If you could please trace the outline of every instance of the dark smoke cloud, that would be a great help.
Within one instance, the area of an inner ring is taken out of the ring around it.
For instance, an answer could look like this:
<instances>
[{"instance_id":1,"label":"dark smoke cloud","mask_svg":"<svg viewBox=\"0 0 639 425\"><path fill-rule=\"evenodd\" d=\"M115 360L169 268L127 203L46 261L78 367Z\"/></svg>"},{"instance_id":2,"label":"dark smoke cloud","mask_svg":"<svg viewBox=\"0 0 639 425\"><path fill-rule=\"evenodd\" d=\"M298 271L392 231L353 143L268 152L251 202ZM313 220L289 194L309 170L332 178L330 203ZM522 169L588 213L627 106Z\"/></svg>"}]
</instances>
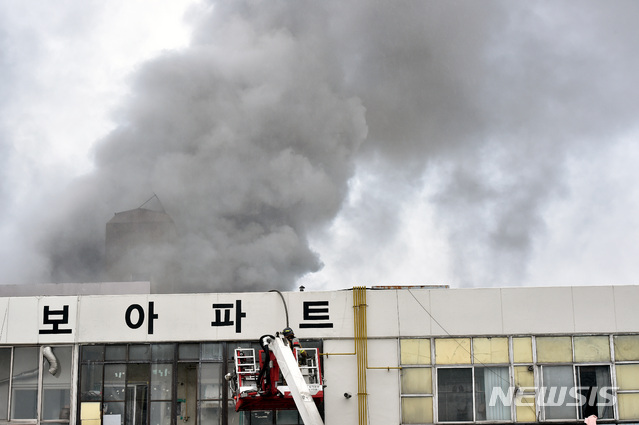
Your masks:
<instances>
[{"instance_id":1,"label":"dark smoke cloud","mask_svg":"<svg viewBox=\"0 0 639 425\"><path fill-rule=\"evenodd\" d=\"M568 2L446 1L418 2L357 1L353 2L221 1L200 12L190 48L166 54L142 66L132 85L132 94L117 113L118 128L96 146L95 172L76 183L59 203L40 242L54 280L91 280L100 275L105 223L114 212L134 208L155 192L177 224L179 242L154 258L158 263L180 263L180 290L243 290L290 287L298 277L321 268L321 255L309 248L309 236L320 232L336 217L348 196L348 181L359 171L384 181L350 207L349 218L370 217L375 222L358 225L369 233L368 247L381 246L393 238L398 227L399 192L409 199L423 186L431 185L431 202L449 238L455 284L464 286L516 284L525 274L528 260L544 230L546 207L565 195L565 161L594 154L636 125L639 60L634 52L639 32L631 17L637 15L637 2ZM349 252L344 252L342 263L349 262ZM436 182L421 180L436 174ZM362 254L353 248L353 261Z\"/></svg>"},{"instance_id":2,"label":"dark smoke cloud","mask_svg":"<svg viewBox=\"0 0 639 425\"><path fill-rule=\"evenodd\" d=\"M133 95L119 113L120 126L96 147L96 172L74 188L65 217L79 226L49 236L46 247L55 254L52 263L55 280L89 279L99 271L104 225L111 211L133 208L150 193L156 193L177 225L179 242L154 260L162 263L177 262L181 268L179 290L241 290L288 287L302 274L320 269L320 259L308 246L307 233L330 220L338 212L354 169L354 158L367 133L361 101L337 92L328 82L315 53L286 31L257 31L243 16L221 16L217 10L208 26L218 35L215 42L196 41L191 48L164 56L143 66L133 84Z\"/></svg>"}]
</instances>

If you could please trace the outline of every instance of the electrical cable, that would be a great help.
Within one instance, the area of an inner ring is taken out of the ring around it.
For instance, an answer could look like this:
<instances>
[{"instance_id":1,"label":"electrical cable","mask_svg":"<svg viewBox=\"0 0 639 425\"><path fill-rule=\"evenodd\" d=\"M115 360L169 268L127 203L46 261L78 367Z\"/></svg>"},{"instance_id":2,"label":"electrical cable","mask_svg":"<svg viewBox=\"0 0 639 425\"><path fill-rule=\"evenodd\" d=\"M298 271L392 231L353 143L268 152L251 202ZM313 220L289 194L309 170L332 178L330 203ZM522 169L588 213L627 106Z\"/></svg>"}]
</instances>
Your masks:
<instances>
[{"instance_id":1,"label":"electrical cable","mask_svg":"<svg viewBox=\"0 0 639 425\"><path fill-rule=\"evenodd\" d=\"M273 289L268 292L277 292L280 296L282 300L284 306L286 318L286 327L289 327L289 319L287 305L282 293L279 290Z\"/></svg>"},{"instance_id":2,"label":"electrical cable","mask_svg":"<svg viewBox=\"0 0 639 425\"><path fill-rule=\"evenodd\" d=\"M410 288L407 288L408 291L415 300L420 306L440 328L444 331L446 335L452 338L458 344L460 348L468 353L473 361L473 364L478 364L482 366L487 369L497 377L497 378L506 383L510 386L510 381L505 379L499 374L489 366L476 359L474 355L455 338L453 336L424 306L411 291ZM527 405L533 412L537 417L537 412L532 408L534 407ZM516 392L513 392L513 397L516 397Z\"/></svg>"}]
</instances>

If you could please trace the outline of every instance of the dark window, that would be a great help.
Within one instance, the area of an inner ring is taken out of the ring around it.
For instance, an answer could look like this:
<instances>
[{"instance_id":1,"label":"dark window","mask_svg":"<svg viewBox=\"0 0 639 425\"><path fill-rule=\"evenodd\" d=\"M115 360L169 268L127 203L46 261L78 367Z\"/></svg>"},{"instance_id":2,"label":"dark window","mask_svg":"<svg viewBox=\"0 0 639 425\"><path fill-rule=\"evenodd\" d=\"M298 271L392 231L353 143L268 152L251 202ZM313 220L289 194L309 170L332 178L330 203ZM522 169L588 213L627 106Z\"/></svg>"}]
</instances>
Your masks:
<instances>
[{"instance_id":1,"label":"dark window","mask_svg":"<svg viewBox=\"0 0 639 425\"><path fill-rule=\"evenodd\" d=\"M440 368L437 372L438 396L438 414L439 421L473 421L473 401L472 378L472 368L452 368L448 369Z\"/></svg>"},{"instance_id":2,"label":"dark window","mask_svg":"<svg viewBox=\"0 0 639 425\"><path fill-rule=\"evenodd\" d=\"M611 386L610 370L610 366L577 366L577 374L579 394L581 395L580 400L584 402L580 407L580 419L586 418L591 415L595 415L601 419L613 418L613 394Z\"/></svg>"}]
</instances>

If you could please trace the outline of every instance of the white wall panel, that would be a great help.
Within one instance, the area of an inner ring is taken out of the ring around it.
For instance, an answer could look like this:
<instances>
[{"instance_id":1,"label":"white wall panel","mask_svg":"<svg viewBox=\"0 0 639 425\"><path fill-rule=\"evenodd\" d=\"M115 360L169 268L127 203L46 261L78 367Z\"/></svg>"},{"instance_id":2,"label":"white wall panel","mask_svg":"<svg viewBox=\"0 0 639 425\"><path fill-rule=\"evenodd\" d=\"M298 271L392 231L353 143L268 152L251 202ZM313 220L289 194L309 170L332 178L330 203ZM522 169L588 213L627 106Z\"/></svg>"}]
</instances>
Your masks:
<instances>
[{"instance_id":1,"label":"white wall panel","mask_svg":"<svg viewBox=\"0 0 639 425\"><path fill-rule=\"evenodd\" d=\"M614 307L617 329L618 332L639 332L639 286L614 286Z\"/></svg>"},{"instance_id":2,"label":"white wall panel","mask_svg":"<svg viewBox=\"0 0 639 425\"><path fill-rule=\"evenodd\" d=\"M399 423L400 413L400 408L399 369L367 369L367 385L370 425L383 425ZM387 339L383 340L369 340L368 345L368 367L395 367L399 366L398 355L398 343L396 339Z\"/></svg>"},{"instance_id":3,"label":"white wall panel","mask_svg":"<svg viewBox=\"0 0 639 425\"><path fill-rule=\"evenodd\" d=\"M154 294L28 297L0 298L0 312L3 325L0 335L0 341L7 344L69 342L79 343L226 340L254 340L265 334L274 334L286 327L286 314L279 293L262 293L186 294ZM639 286L618 286L614 287L547 287L543 288L371 290L367 291L367 328L370 337L413 337L454 335L545 334L558 333L637 332L639 328L639 310L636 306L639 299ZM352 290L319 292L289 292L283 294L288 310L289 324L300 338L353 338L353 321ZM65 332L47 333L47 329L57 329Z\"/></svg>"},{"instance_id":4,"label":"white wall panel","mask_svg":"<svg viewBox=\"0 0 639 425\"><path fill-rule=\"evenodd\" d=\"M610 332L614 332L616 328L614 292L613 287L572 287L574 312L575 332L582 333ZM635 330L639 330L639 326L635 326Z\"/></svg>"},{"instance_id":5,"label":"white wall panel","mask_svg":"<svg viewBox=\"0 0 639 425\"><path fill-rule=\"evenodd\" d=\"M357 361L354 355L332 355L323 357L325 375L324 375L326 387L325 390L325 424L355 425L358 423L358 407L357 394L358 390L357 381ZM353 353L354 349L354 345L353 340L324 340L324 351L327 353ZM348 399L344 397L344 393L349 393L352 397Z\"/></svg>"},{"instance_id":6,"label":"white wall panel","mask_svg":"<svg viewBox=\"0 0 639 425\"><path fill-rule=\"evenodd\" d=\"M11 298L9 301L9 308L7 320L9 326L7 332L7 342L19 344L24 343L37 343L38 337L38 297L25 297L23 298Z\"/></svg>"},{"instance_id":7,"label":"white wall panel","mask_svg":"<svg viewBox=\"0 0 639 425\"><path fill-rule=\"evenodd\" d=\"M396 291L397 295L399 328L399 335L404 337L413 336L423 336L431 334L431 317L429 314L431 307L431 294L440 291L445 291L445 289L440 290L409 290L411 291L404 290Z\"/></svg>"},{"instance_id":8,"label":"white wall panel","mask_svg":"<svg viewBox=\"0 0 639 425\"><path fill-rule=\"evenodd\" d=\"M499 289L460 289L456 290L440 290L431 292L431 314L438 323L433 320L431 326L433 335L466 335L499 334L503 332L501 310L501 302Z\"/></svg>"},{"instance_id":9,"label":"white wall panel","mask_svg":"<svg viewBox=\"0 0 639 425\"><path fill-rule=\"evenodd\" d=\"M367 312L367 333L369 337L379 337L396 336L399 332L399 323L397 299L397 291L375 290L371 290L366 292Z\"/></svg>"},{"instance_id":10,"label":"white wall panel","mask_svg":"<svg viewBox=\"0 0 639 425\"><path fill-rule=\"evenodd\" d=\"M0 298L0 344L6 343L7 339L7 334L9 322L8 323L9 309L9 298Z\"/></svg>"},{"instance_id":11,"label":"white wall panel","mask_svg":"<svg viewBox=\"0 0 639 425\"><path fill-rule=\"evenodd\" d=\"M507 334L546 333L570 333L574 331L573 303L571 287L548 287L546 288L502 288L503 331Z\"/></svg>"}]
</instances>

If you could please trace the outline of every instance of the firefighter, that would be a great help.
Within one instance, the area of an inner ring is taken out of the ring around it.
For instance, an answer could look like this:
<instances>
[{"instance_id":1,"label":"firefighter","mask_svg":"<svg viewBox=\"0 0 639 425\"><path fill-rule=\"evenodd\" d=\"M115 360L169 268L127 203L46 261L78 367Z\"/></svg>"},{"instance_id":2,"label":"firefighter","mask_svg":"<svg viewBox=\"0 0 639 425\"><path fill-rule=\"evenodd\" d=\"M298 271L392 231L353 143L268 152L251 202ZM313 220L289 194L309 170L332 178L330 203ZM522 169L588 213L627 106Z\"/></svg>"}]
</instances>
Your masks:
<instances>
[{"instance_id":1,"label":"firefighter","mask_svg":"<svg viewBox=\"0 0 639 425\"><path fill-rule=\"evenodd\" d=\"M295 353L296 347L298 351L298 362L300 365L305 363L308 356L307 352L302 348L300 342L295 336L294 331L290 327L286 327L282 333L286 339L293 353Z\"/></svg>"}]
</instances>

